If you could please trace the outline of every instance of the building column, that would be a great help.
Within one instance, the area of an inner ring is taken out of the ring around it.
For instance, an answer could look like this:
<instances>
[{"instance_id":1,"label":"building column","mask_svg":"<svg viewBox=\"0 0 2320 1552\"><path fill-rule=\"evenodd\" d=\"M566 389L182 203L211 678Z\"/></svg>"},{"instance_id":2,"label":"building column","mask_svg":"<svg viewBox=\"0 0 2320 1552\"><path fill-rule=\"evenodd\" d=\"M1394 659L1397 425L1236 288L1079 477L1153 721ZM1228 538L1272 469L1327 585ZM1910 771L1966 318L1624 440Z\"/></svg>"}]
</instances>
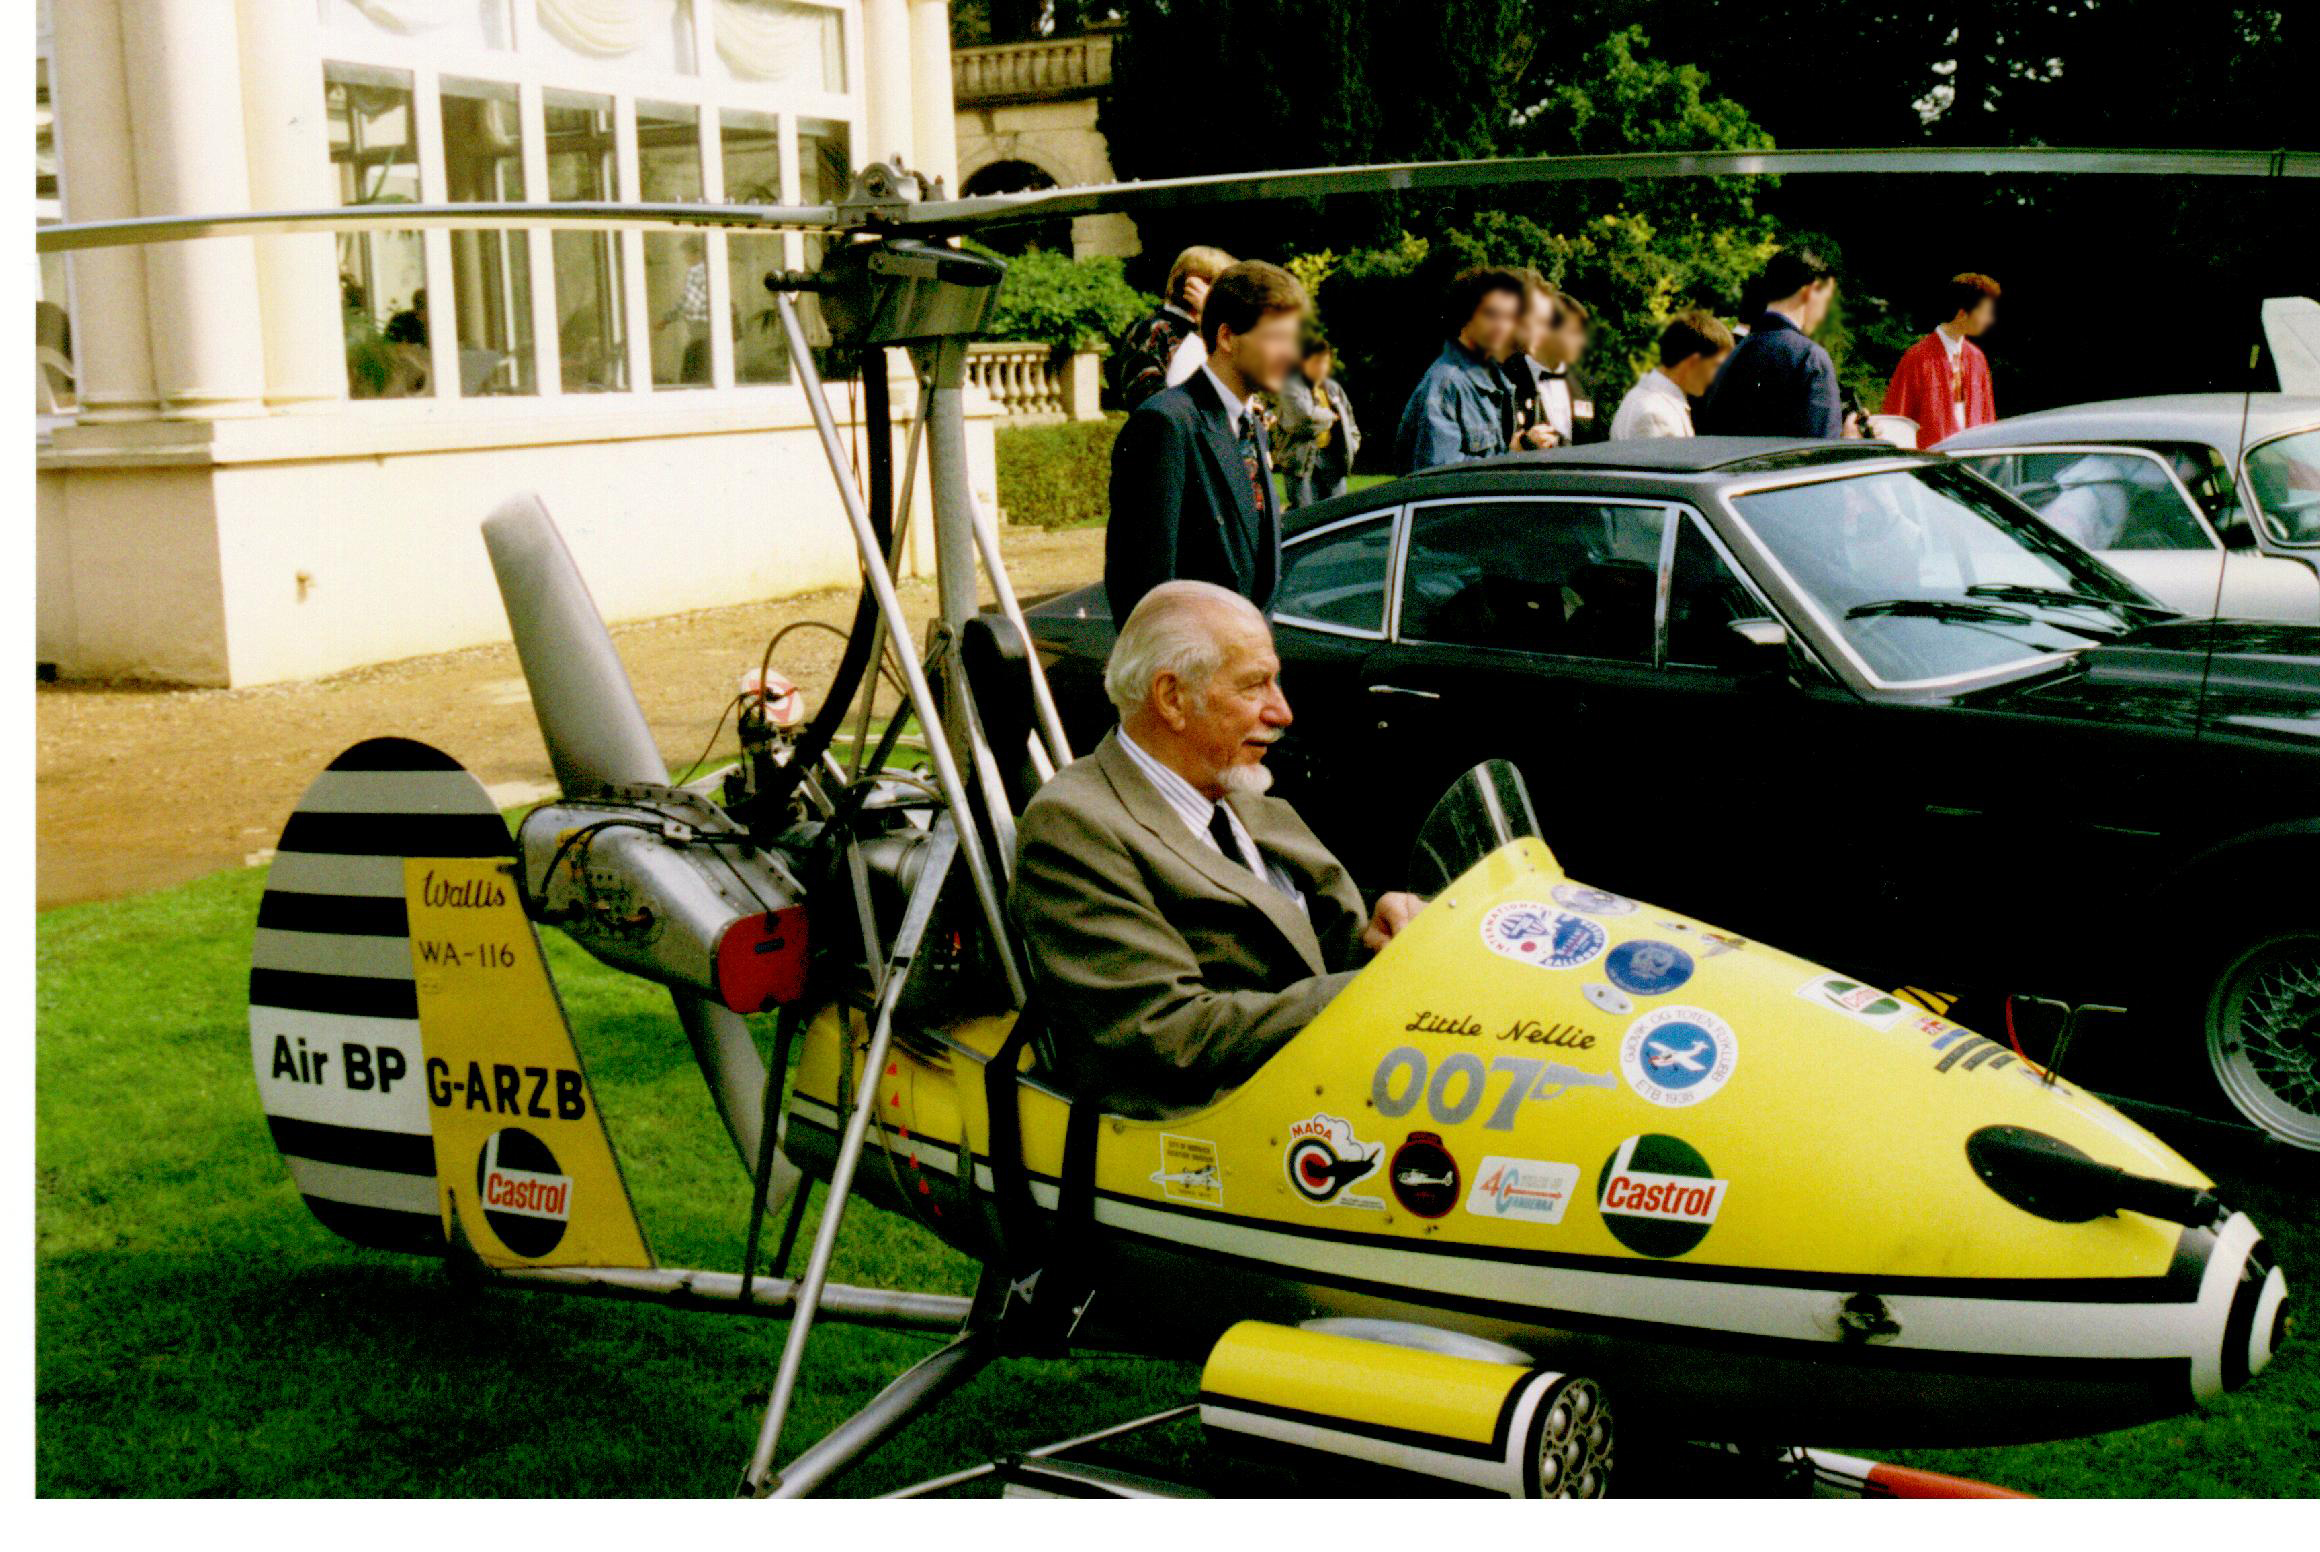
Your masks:
<instances>
[{"instance_id":1,"label":"building column","mask_svg":"<svg viewBox=\"0 0 2320 1552\"><path fill-rule=\"evenodd\" d=\"M241 81L251 203L258 209L319 209L336 205L321 68L322 49L316 7L308 0L238 0ZM346 375L335 239L324 231L310 235L265 237L254 241L264 348L265 402L271 410L296 412L332 407L345 397Z\"/></svg>"},{"instance_id":2,"label":"building column","mask_svg":"<svg viewBox=\"0 0 2320 1552\"><path fill-rule=\"evenodd\" d=\"M863 0L863 53L866 77L864 88L868 141L859 159L862 165L899 156L906 165L917 166L911 98L912 81L909 0Z\"/></svg>"},{"instance_id":3,"label":"building column","mask_svg":"<svg viewBox=\"0 0 2320 1552\"><path fill-rule=\"evenodd\" d=\"M120 23L141 214L151 215L246 211L251 206L236 25L228 7L178 4L175 0L122 0ZM205 420L264 414L265 357L253 240L215 237L154 245L146 251L146 302L155 383L167 418Z\"/></svg>"},{"instance_id":4,"label":"building column","mask_svg":"<svg viewBox=\"0 0 2320 1552\"><path fill-rule=\"evenodd\" d=\"M124 69L118 0L76 0L53 9L52 93L64 216L74 222L131 218L140 213ZM125 246L72 253L73 357L82 423L148 419L158 412L147 324L145 249Z\"/></svg>"},{"instance_id":5,"label":"building column","mask_svg":"<svg viewBox=\"0 0 2320 1552\"><path fill-rule=\"evenodd\" d=\"M911 89L910 94L917 171L930 178L939 178L952 197L959 193L949 0L910 0Z\"/></svg>"}]
</instances>

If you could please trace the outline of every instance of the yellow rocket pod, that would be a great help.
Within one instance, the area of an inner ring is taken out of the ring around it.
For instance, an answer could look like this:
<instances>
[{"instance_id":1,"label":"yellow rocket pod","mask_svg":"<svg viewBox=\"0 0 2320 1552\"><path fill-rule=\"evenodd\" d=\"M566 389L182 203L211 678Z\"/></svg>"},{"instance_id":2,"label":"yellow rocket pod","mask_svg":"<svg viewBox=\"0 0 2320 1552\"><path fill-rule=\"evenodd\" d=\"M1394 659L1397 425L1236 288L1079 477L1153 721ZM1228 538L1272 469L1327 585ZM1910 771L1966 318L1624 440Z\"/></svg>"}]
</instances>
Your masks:
<instances>
[{"instance_id":1,"label":"yellow rocket pod","mask_svg":"<svg viewBox=\"0 0 2320 1552\"><path fill-rule=\"evenodd\" d=\"M1506 845L1453 883L1312 1023L1243 1084L1206 1107L1159 1122L1107 1117L1100 1128L1092 1223L1072 1225L1099 1286L1077 1338L1196 1355L1238 1318L1383 1317L1467 1330L1602 1382L1631 1424L1654 1412L1691 1437L1958 1443L2066 1436L2178 1413L2243 1381L2265 1363L2285 1324L2285 1285L2245 1216L2182 1211L2210 1182L2170 1149L2097 1100L2043 1074L2007 1047L1841 975L1670 911L1570 881L1541 842ZM987 1019L928 1036L937 1056L897 1054L884 1073L846 1077L876 1083L886 1164L867 1161L858 1179L973 1254L996 1249L983 1066L1005 1026ZM785 1144L802 1165L826 1168L838 1124L841 1034L832 1014L808 1036ZM1023 1150L1039 1207L1055 1208L1066 1104L1032 1074L1021 1099ZM2118 1191L2048 1192L2060 1177Z\"/></svg>"},{"instance_id":2,"label":"yellow rocket pod","mask_svg":"<svg viewBox=\"0 0 2320 1552\"><path fill-rule=\"evenodd\" d=\"M1203 1426L1226 1442L1265 1452L1311 1452L1427 1478L1458 1488L1507 1497L1601 1497L1608 1487L1612 1446L1611 1417L1594 1382L1522 1365L1429 1351L1339 1334L1244 1320L1227 1331L1206 1360L1199 1408Z\"/></svg>"}]
</instances>

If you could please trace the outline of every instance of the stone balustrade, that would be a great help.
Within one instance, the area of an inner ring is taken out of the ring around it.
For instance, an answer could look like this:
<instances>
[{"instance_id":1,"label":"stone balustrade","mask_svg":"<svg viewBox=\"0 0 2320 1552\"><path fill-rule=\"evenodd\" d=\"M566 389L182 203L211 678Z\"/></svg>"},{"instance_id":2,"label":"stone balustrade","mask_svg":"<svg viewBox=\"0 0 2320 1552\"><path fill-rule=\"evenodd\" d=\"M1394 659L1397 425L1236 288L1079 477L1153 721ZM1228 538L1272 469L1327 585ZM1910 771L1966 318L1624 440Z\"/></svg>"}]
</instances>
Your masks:
<instances>
[{"instance_id":1,"label":"stone balustrade","mask_svg":"<svg viewBox=\"0 0 2320 1552\"><path fill-rule=\"evenodd\" d=\"M1099 418L1100 355L1084 351L1059 360L1047 345L1035 342L975 342L968 346L967 379L990 398L996 414L1006 424L1027 425Z\"/></svg>"},{"instance_id":2,"label":"stone balustrade","mask_svg":"<svg viewBox=\"0 0 2320 1552\"><path fill-rule=\"evenodd\" d=\"M953 49L954 101L960 107L1013 101L1048 100L1095 93L1110 85L1113 37L1102 32L1075 37Z\"/></svg>"}]
</instances>

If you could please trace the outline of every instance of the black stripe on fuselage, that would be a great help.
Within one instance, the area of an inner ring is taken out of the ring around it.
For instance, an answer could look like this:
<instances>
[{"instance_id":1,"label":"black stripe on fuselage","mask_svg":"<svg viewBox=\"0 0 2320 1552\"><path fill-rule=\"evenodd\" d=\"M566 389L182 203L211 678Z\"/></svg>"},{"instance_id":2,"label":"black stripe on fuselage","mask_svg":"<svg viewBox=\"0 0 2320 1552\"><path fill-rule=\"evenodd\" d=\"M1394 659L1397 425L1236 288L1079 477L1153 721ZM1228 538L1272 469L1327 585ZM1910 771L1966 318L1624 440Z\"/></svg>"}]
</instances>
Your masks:
<instances>
[{"instance_id":1,"label":"black stripe on fuselage","mask_svg":"<svg viewBox=\"0 0 2320 1552\"><path fill-rule=\"evenodd\" d=\"M418 1016L416 985L410 980L253 968L249 985L249 1001L252 1006L376 1018L415 1020Z\"/></svg>"},{"instance_id":2,"label":"black stripe on fuselage","mask_svg":"<svg viewBox=\"0 0 2320 1552\"><path fill-rule=\"evenodd\" d=\"M494 857L512 855L512 840L504 821L496 814L464 813L349 813L300 811L292 813L278 844L277 851L350 855L374 855L413 858Z\"/></svg>"},{"instance_id":3,"label":"black stripe on fuselage","mask_svg":"<svg viewBox=\"0 0 2320 1552\"><path fill-rule=\"evenodd\" d=\"M434 1176L435 1162L431 1136L338 1125L270 1115L266 1119L279 1153L334 1165L425 1177Z\"/></svg>"},{"instance_id":4,"label":"black stripe on fuselage","mask_svg":"<svg viewBox=\"0 0 2320 1552\"><path fill-rule=\"evenodd\" d=\"M404 898L267 890L261 897L257 919L258 927L290 931L373 936L408 936L408 914Z\"/></svg>"},{"instance_id":5,"label":"black stripe on fuselage","mask_svg":"<svg viewBox=\"0 0 2320 1552\"><path fill-rule=\"evenodd\" d=\"M1637 1260L1564 1252L1386 1238L1360 1232L1278 1222L1171 1203L1100 1189L1097 1198L1184 1218L1226 1223L1251 1231L1413 1253L1618 1275L1848 1293L2110 1304L2194 1303L2214 1237L2210 1231L2186 1229L2180 1233L2168 1272L2158 1277L2053 1279L1939 1277L1918 1275L1828 1273L1656 1260ZM790 1118L835 1140L837 1130L792 1108ZM1029 1180L1061 1189L1052 1175L1027 1170ZM878 1124L890 1134L900 1129L882 1117ZM973 1181L978 1195L992 1195ZM1103 1224L1107 1232L1131 1232Z\"/></svg>"}]
</instances>

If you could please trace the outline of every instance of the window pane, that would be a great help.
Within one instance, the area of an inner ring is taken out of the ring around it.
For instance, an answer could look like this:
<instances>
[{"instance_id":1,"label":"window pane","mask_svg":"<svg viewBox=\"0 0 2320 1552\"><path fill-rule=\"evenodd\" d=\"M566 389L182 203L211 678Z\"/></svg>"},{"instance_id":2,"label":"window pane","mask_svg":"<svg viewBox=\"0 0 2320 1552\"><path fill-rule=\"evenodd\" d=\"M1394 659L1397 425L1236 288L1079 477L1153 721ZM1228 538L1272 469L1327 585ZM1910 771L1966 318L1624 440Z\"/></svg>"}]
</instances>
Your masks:
<instances>
[{"instance_id":1,"label":"window pane","mask_svg":"<svg viewBox=\"0 0 2320 1552\"><path fill-rule=\"evenodd\" d=\"M432 394L424 246L418 231L342 233L337 242L350 396L360 399L423 396ZM411 76L408 72L328 62L324 67L331 153L341 205L413 203L420 197Z\"/></svg>"},{"instance_id":2,"label":"window pane","mask_svg":"<svg viewBox=\"0 0 2320 1552\"><path fill-rule=\"evenodd\" d=\"M2259 445L2247 455L2247 474L2266 527L2277 542L2299 546L2320 544L2320 430L2297 432Z\"/></svg>"},{"instance_id":3,"label":"window pane","mask_svg":"<svg viewBox=\"0 0 2320 1552\"><path fill-rule=\"evenodd\" d=\"M739 80L834 93L846 91L842 13L831 7L796 3L791 0L721 0L715 9L716 53L727 74Z\"/></svg>"},{"instance_id":4,"label":"window pane","mask_svg":"<svg viewBox=\"0 0 2320 1552\"><path fill-rule=\"evenodd\" d=\"M1391 520L1382 518L1356 526L1342 528L1289 546L1285 551L1283 580L1274 605L1277 615L1365 631L1379 631L1383 628L1387 570L1392 534Z\"/></svg>"},{"instance_id":5,"label":"window pane","mask_svg":"<svg viewBox=\"0 0 2320 1552\"><path fill-rule=\"evenodd\" d=\"M2083 547L2094 550L2200 550L2214 547L2164 466L2154 456L2125 452L2037 452L1968 459L1969 466L2018 497L2054 528Z\"/></svg>"},{"instance_id":6,"label":"window pane","mask_svg":"<svg viewBox=\"0 0 2320 1552\"><path fill-rule=\"evenodd\" d=\"M1414 517L1400 632L1405 639L1530 652L1652 661L1658 550L1666 514L1657 507L1571 503L1475 501L1420 507Z\"/></svg>"},{"instance_id":7,"label":"window pane","mask_svg":"<svg viewBox=\"0 0 2320 1552\"><path fill-rule=\"evenodd\" d=\"M452 310L456 320L462 395L537 393L536 361L533 347L528 238L522 231L451 232ZM525 197L517 90L511 85L445 79L440 86L448 198L460 202L522 201Z\"/></svg>"},{"instance_id":8,"label":"window pane","mask_svg":"<svg viewBox=\"0 0 2320 1552\"><path fill-rule=\"evenodd\" d=\"M1669 662L1711 666L1733 666L1754 661L1761 655L1730 628L1735 621L1767 617L1766 612L1715 549L1694 518L1683 519L1674 552L1668 622Z\"/></svg>"},{"instance_id":9,"label":"window pane","mask_svg":"<svg viewBox=\"0 0 2320 1552\"><path fill-rule=\"evenodd\" d=\"M785 268L782 238L777 235L746 235L735 233L726 238L737 383L777 383L789 380L789 361L771 296L762 286L765 274ZM757 204L783 203L776 118L769 115L727 110L721 118L721 148L725 197L730 202Z\"/></svg>"},{"instance_id":10,"label":"window pane","mask_svg":"<svg viewBox=\"0 0 2320 1552\"><path fill-rule=\"evenodd\" d=\"M617 237L612 233L554 232L551 239L563 387L566 392L617 391L628 387L621 259ZM543 98L551 201L607 201L617 198L613 104L609 97L551 91Z\"/></svg>"},{"instance_id":11,"label":"window pane","mask_svg":"<svg viewBox=\"0 0 2320 1552\"><path fill-rule=\"evenodd\" d=\"M846 124L804 119L798 128L799 204L829 203L844 197L851 183L852 166L849 129ZM809 268L817 265L825 238L810 235L805 241Z\"/></svg>"},{"instance_id":12,"label":"window pane","mask_svg":"<svg viewBox=\"0 0 2320 1552\"><path fill-rule=\"evenodd\" d=\"M710 386L710 322L711 316L704 233L648 233L643 237L648 318L652 319L652 366L654 387ZM646 201L699 201L703 194L697 108L639 102L636 112L641 198Z\"/></svg>"}]
</instances>

